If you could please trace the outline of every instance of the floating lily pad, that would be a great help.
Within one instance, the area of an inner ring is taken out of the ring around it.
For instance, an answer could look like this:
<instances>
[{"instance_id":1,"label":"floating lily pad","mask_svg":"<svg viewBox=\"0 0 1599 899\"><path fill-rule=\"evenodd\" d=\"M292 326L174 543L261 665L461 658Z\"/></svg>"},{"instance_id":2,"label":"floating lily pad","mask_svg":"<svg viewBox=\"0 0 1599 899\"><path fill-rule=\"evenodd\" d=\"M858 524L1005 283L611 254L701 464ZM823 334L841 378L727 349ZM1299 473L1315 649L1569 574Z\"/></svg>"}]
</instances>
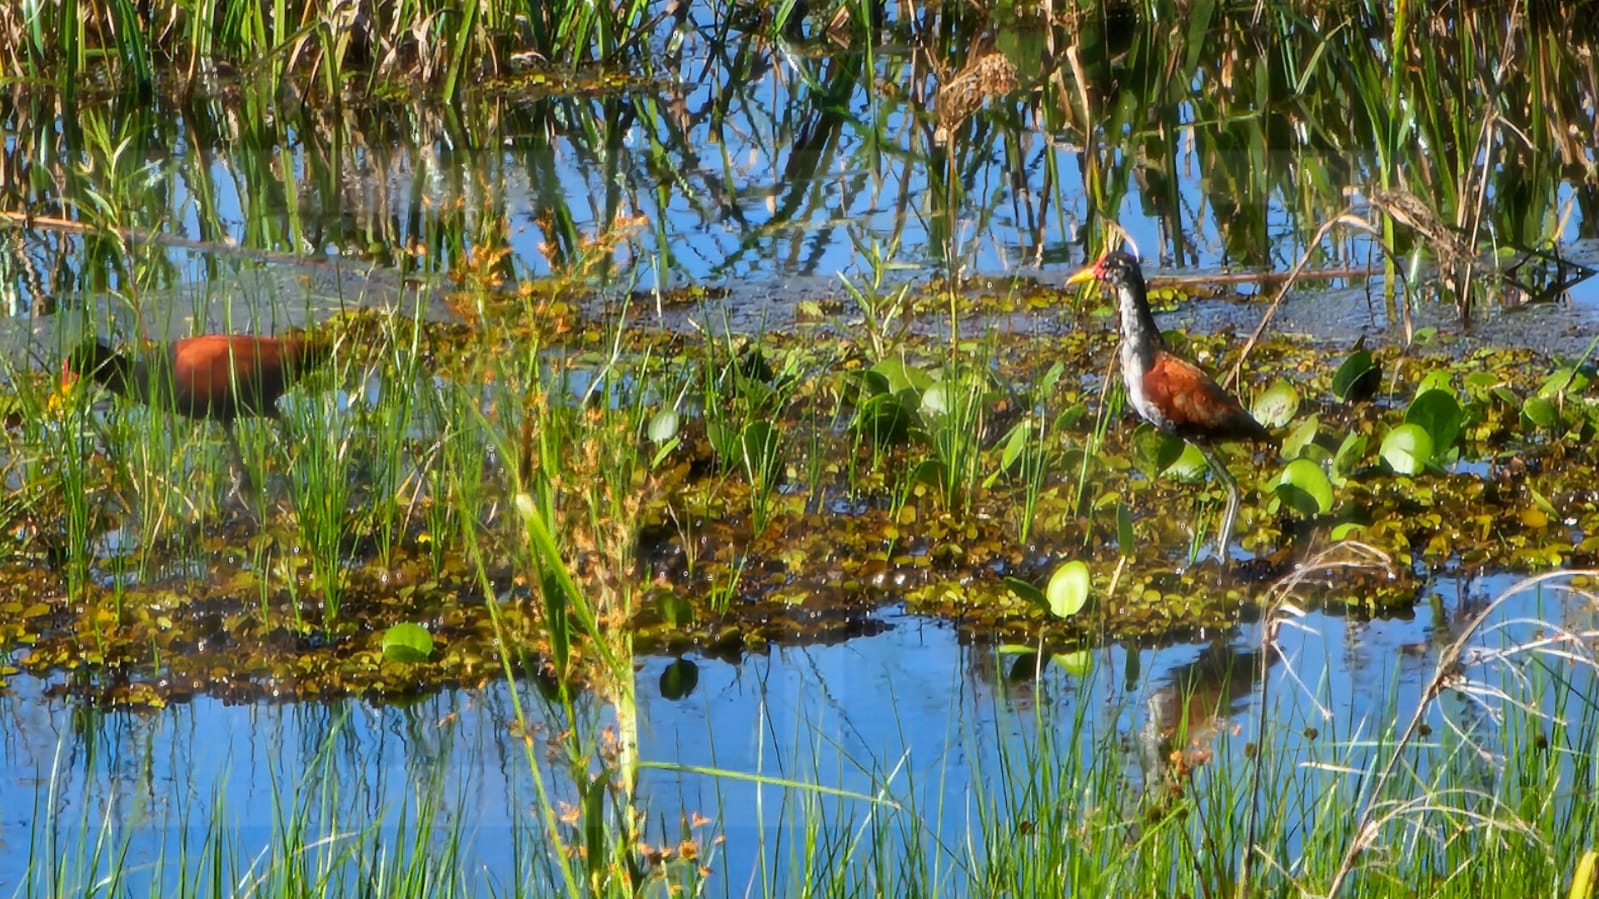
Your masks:
<instances>
[{"instance_id":1,"label":"floating lily pad","mask_svg":"<svg viewBox=\"0 0 1599 899\"><path fill-rule=\"evenodd\" d=\"M1416 424L1406 423L1395 428L1385 437L1380 450L1380 454L1385 463L1395 472L1406 475L1413 475L1421 472L1433 458L1433 441L1427 430Z\"/></svg>"},{"instance_id":2,"label":"floating lily pad","mask_svg":"<svg viewBox=\"0 0 1599 899\"><path fill-rule=\"evenodd\" d=\"M431 633L419 624L402 622L391 626L385 632L382 641L382 651L384 660L403 663L415 663L427 661L431 656L434 649L434 643Z\"/></svg>"},{"instance_id":3,"label":"floating lily pad","mask_svg":"<svg viewBox=\"0 0 1599 899\"><path fill-rule=\"evenodd\" d=\"M1067 618L1076 614L1086 606L1090 595L1091 577L1088 566L1079 559L1061 564L1051 576L1045 591L1051 613L1060 618Z\"/></svg>"},{"instance_id":4,"label":"floating lily pad","mask_svg":"<svg viewBox=\"0 0 1599 899\"><path fill-rule=\"evenodd\" d=\"M1185 444L1183 451L1174 462L1164 469L1163 474L1182 482L1189 483L1203 480L1209 468L1209 463L1202 452L1196 446Z\"/></svg>"},{"instance_id":5,"label":"floating lily pad","mask_svg":"<svg viewBox=\"0 0 1599 899\"><path fill-rule=\"evenodd\" d=\"M1381 385L1381 370L1370 351L1359 349L1346 358L1334 374L1332 381L1333 397L1344 402L1363 402L1374 397Z\"/></svg>"},{"instance_id":6,"label":"floating lily pad","mask_svg":"<svg viewBox=\"0 0 1599 899\"><path fill-rule=\"evenodd\" d=\"M1333 502L1333 489L1328 477L1320 465L1310 460L1301 458L1293 460L1284 468L1274 488L1275 493L1284 503L1300 515L1308 517L1327 514L1331 511Z\"/></svg>"},{"instance_id":7,"label":"floating lily pad","mask_svg":"<svg viewBox=\"0 0 1599 899\"><path fill-rule=\"evenodd\" d=\"M1440 453L1452 447L1461 430L1463 410L1451 390L1433 388L1419 393L1406 410L1405 423L1421 426L1432 439L1433 453Z\"/></svg>"},{"instance_id":8,"label":"floating lily pad","mask_svg":"<svg viewBox=\"0 0 1599 899\"><path fill-rule=\"evenodd\" d=\"M1300 406L1300 395L1296 388L1285 380L1277 379L1270 388L1255 400L1251 413L1261 424L1270 429L1285 427L1293 418Z\"/></svg>"},{"instance_id":9,"label":"floating lily pad","mask_svg":"<svg viewBox=\"0 0 1599 899\"><path fill-rule=\"evenodd\" d=\"M1282 442L1281 451L1285 458L1296 458L1304 454L1306 449L1314 445L1314 441L1319 431L1320 420L1318 415L1313 414L1292 429Z\"/></svg>"}]
</instances>

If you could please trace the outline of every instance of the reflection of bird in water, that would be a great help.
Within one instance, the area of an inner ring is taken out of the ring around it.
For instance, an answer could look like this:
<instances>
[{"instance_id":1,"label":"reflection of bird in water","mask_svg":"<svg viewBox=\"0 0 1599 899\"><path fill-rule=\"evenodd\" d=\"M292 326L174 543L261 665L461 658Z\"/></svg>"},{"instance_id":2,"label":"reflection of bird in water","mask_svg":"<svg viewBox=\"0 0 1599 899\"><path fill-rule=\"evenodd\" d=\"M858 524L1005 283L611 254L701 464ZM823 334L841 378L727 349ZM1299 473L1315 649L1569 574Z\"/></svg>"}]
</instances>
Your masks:
<instances>
[{"instance_id":1,"label":"reflection of bird in water","mask_svg":"<svg viewBox=\"0 0 1599 899\"><path fill-rule=\"evenodd\" d=\"M1205 648L1195 660L1172 670L1166 684L1153 691L1147 701L1147 716L1139 735L1140 753L1147 778L1162 770L1179 780L1191 770L1209 760L1213 740L1229 724L1232 714L1254 693L1262 677L1277 660L1277 652L1242 651L1218 642Z\"/></svg>"}]
</instances>

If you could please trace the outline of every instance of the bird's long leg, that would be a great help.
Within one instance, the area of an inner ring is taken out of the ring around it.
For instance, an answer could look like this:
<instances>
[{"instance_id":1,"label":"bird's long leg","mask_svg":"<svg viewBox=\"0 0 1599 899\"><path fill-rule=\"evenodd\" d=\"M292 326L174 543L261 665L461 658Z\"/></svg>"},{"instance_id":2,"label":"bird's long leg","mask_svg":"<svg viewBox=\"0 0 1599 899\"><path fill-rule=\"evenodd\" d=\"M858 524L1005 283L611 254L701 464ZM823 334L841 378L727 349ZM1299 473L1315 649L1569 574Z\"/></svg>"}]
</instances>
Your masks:
<instances>
[{"instance_id":1,"label":"bird's long leg","mask_svg":"<svg viewBox=\"0 0 1599 899\"><path fill-rule=\"evenodd\" d=\"M224 428L230 449L230 486L228 496L229 501L248 515L254 518L254 508L253 501L259 498L251 477L232 422L226 422Z\"/></svg>"},{"instance_id":2,"label":"bird's long leg","mask_svg":"<svg viewBox=\"0 0 1599 899\"><path fill-rule=\"evenodd\" d=\"M1200 446L1201 451L1218 478L1228 490L1228 499L1217 543L1217 552L1225 566L1230 560L1230 541L1240 503L1240 490L1237 482L1215 449L1208 446Z\"/></svg>"}]
</instances>

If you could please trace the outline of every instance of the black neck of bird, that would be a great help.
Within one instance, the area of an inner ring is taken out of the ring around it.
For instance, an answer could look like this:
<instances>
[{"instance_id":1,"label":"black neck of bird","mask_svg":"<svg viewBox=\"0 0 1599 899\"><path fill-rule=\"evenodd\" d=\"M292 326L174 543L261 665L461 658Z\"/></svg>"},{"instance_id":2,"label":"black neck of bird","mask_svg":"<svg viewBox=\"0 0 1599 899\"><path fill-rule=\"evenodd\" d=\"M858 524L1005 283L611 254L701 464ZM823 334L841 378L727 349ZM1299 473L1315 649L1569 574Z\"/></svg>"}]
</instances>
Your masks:
<instances>
[{"instance_id":1,"label":"black neck of bird","mask_svg":"<svg viewBox=\"0 0 1599 899\"><path fill-rule=\"evenodd\" d=\"M112 392L121 395L129 394L137 389L133 382L135 378L135 364L127 355L104 343L96 342L85 348L85 358L77 360L81 371Z\"/></svg>"},{"instance_id":2,"label":"black neck of bird","mask_svg":"<svg viewBox=\"0 0 1599 899\"><path fill-rule=\"evenodd\" d=\"M1121 316L1121 331L1125 345L1137 353L1145 368L1153 364L1155 353L1164 346L1163 340L1149 308L1144 284L1140 280L1119 285L1118 294Z\"/></svg>"}]
</instances>

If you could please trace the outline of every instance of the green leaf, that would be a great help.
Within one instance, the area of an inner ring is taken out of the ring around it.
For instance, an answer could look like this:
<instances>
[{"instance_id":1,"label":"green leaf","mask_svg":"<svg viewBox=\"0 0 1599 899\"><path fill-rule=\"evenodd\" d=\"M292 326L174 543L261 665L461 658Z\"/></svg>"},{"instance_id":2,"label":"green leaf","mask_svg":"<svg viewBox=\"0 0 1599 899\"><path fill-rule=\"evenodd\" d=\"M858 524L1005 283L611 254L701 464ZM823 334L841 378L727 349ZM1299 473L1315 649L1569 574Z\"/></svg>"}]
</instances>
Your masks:
<instances>
[{"instance_id":1,"label":"green leaf","mask_svg":"<svg viewBox=\"0 0 1599 899\"><path fill-rule=\"evenodd\" d=\"M776 427L766 420L751 422L742 432L742 448L748 473L753 478L769 479L776 475L782 463L780 433Z\"/></svg>"},{"instance_id":2,"label":"green leaf","mask_svg":"<svg viewBox=\"0 0 1599 899\"><path fill-rule=\"evenodd\" d=\"M1007 470L1013 467L1026 451L1032 431L1031 420L1025 419L1012 428L1002 450L1001 459L1001 468Z\"/></svg>"},{"instance_id":3,"label":"green leaf","mask_svg":"<svg viewBox=\"0 0 1599 899\"><path fill-rule=\"evenodd\" d=\"M908 364L903 358L891 358L879 362L868 370L869 382L881 386L883 392L895 394L908 389L919 393L925 390L932 382L931 376Z\"/></svg>"},{"instance_id":4,"label":"green leaf","mask_svg":"<svg viewBox=\"0 0 1599 899\"><path fill-rule=\"evenodd\" d=\"M1148 423L1141 423L1134 432L1132 441L1139 457L1151 465L1145 472L1153 474L1164 471L1180 458L1186 445L1180 438L1164 433Z\"/></svg>"},{"instance_id":5,"label":"green leaf","mask_svg":"<svg viewBox=\"0 0 1599 899\"><path fill-rule=\"evenodd\" d=\"M1522 406L1521 417L1523 426L1532 429L1554 429L1558 427L1560 418L1558 408L1555 402L1547 397L1539 396L1530 397Z\"/></svg>"},{"instance_id":6,"label":"green leaf","mask_svg":"<svg viewBox=\"0 0 1599 899\"><path fill-rule=\"evenodd\" d=\"M930 385L921 394L919 410L924 419L931 420L941 418L949 413L950 402L949 393L950 386L948 382L940 381Z\"/></svg>"},{"instance_id":7,"label":"green leaf","mask_svg":"<svg viewBox=\"0 0 1599 899\"><path fill-rule=\"evenodd\" d=\"M1369 442L1368 436L1364 434L1350 433L1345 437L1333 459L1333 470L1335 474L1346 475L1354 471L1364 458Z\"/></svg>"},{"instance_id":8,"label":"green leaf","mask_svg":"<svg viewBox=\"0 0 1599 899\"><path fill-rule=\"evenodd\" d=\"M1175 461L1164 469L1163 475L1185 483L1191 483L1203 480L1209 467L1209 464L1202 451L1190 444L1184 444L1184 449Z\"/></svg>"},{"instance_id":9,"label":"green leaf","mask_svg":"<svg viewBox=\"0 0 1599 899\"><path fill-rule=\"evenodd\" d=\"M1049 603L1043 591L1031 583L1016 577L1006 576L1002 582L1018 597L1044 611L1049 611Z\"/></svg>"},{"instance_id":10,"label":"green leaf","mask_svg":"<svg viewBox=\"0 0 1599 899\"><path fill-rule=\"evenodd\" d=\"M1060 565L1051 576L1045 590L1050 610L1058 618L1068 618L1080 612L1088 602L1091 580L1089 568L1083 561L1074 560Z\"/></svg>"},{"instance_id":11,"label":"green leaf","mask_svg":"<svg viewBox=\"0 0 1599 899\"><path fill-rule=\"evenodd\" d=\"M1118 502L1116 511L1118 544L1120 555L1127 556L1133 555L1135 547L1135 538L1130 508L1124 503Z\"/></svg>"},{"instance_id":12,"label":"green leaf","mask_svg":"<svg viewBox=\"0 0 1599 899\"><path fill-rule=\"evenodd\" d=\"M1287 505L1301 515L1307 517L1326 514L1331 511L1333 502L1333 488L1321 466L1309 459L1294 459L1284 468L1274 488L1276 495Z\"/></svg>"},{"instance_id":13,"label":"green leaf","mask_svg":"<svg viewBox=\"0 0 1599 899\"><path fill-rule=\"evenodd\" d=\"M871 439L877 447L885 447L906 442L917 419L897 394L879 393L871 396L858 407L852 426L857 432Z\"/></svg>"},{"instance_id":14,"label":"green leaf","mask_svg":"<svg viewBox=\"0 0 1599 899\"><path fill-rule=\"evenodd\" d=\"M1386 435L1380 449L1380 456L1391 469L1400 474L1413 475L1422 471L1433 457L1433 444L1430 434L1419 425L1407 423L1394 428Z\"/></svg>"},{"instance_id":15,"label":"green leaf","mask_svg":"<svg viewBox=\"0 0 1599 899\"><path fill-rule=\"evenodd\" d=\"M1252 410L1253 416L1263 425L1269 429L1281 428L1287 425L1298 411L1300 404L1300 394L1289 382L1278 378L1267 391L1256 398Z\"/></svg>"},{"instance_id":16,"label":"green leaf","mask_svg":"<svg viewBox=\"0 0 1599 899\"><path fill-rule=\"evenodd\" d=\"M1431 390L1442 390L1453 396L1455 392L1452 385L1452 373L1447 369L1435 369L1424 376L1418 384L1415 393L1416 398Z\"/></svg>"},{"instance_id":17,"label":"green leaf","mask_svg":"<svg viewBox=\"0 0 1599 899\"><path fill-rule=\"evenodd\" d=\"M1381 370L1370 351L1362 349L1351 354L1337 369L1332 380L1333 397L1343 402L1362 402L1374 397L1381 385Z\"/></svg>"},{"instance_id":18,"label":"green leaf","mask_svg":"<svg viewBox=\"0 0 1599 899\"><path fill-rule=\"evenodd\" d=\"M675 438L679 434L680 421L678 413L673 409L667 408L661 410L652 417L647 428L647 435L650 441L656 444L663 444Z\"/></svg>"},{"instance_id":19,"label":"green leaf","mask_svg":"<svg viewBox=\"0 0 1599 899\"><path fill-rule=\"evenodd\" d=\"M1085 677L1092 671L1093 665L1092 653L1088 650L1077 650L1072 652L1059 653L1052 655L1052 661L1069 674L1076 677Z\"/></svg>"},{"instance_id":20,"label":"green leaf","mask_svg":"<svg viewBox=\"0 0 1599 899\"><path fill-rule=\"evenodd\" d=\"M739 432L729 424L723 421L708 421L706 425L706 433L707 439L714 453L722 460L736 459L739 452Z\"/></svg>"},{"instance_id":21,"label":"green leaf","mask_svg":"<svg viewBox=\"0 0 1599 899\"><path fill-rule=\"evenodd\" d=\"M403 663L412 663L423 662L430 658L434 649L434 641L429 631L418 623L402 622L391 626L384 634L382 641L382 653L385 660Z\"/></svg>"},{"instance_id":22,"label":"green leaf","mask_svg":"<svg viewBox=\"0 0 1599 899\"><path fill-rule=\"evenodd\" d=\"M1306 448L1312 444L1319 431L1319 415L1312 414L1298 425L1283 439L1281 452L1283 457L1292 459L1303 455Z\"/></svg>"},{"instance_id":23,"label":"green leaf","mask_svg":"<svg viewBox=\"0 0 1599 899\"><path fill-rule=\"evenodd\" d=\"M1589 383L1589 378L1580 371L1569 367L1558 369L1542 382L1536 393L1538 397L1554 398L1564 394L1579 393L1585 390Z\"/></svg>"},{"instance_id":24,"label":"green leaf","mask_svg":"<svg viewBox=\"0 0 1599 899\"><path fill-rule=\"evenodd\" d=\"M1038 386L1038 393L1042 395L1051 393L1066 371L1063 363L1056 361L1045 374Z\"/></svg>"},{"instance_id":25,"label":"green leaf","mask_svg":"<svg viewBox=\"0 0 1599 899\"><path fill-rule=\"evenodd\" d=\"M1450 448L1459 435L1463 417L1462 410L1452 391L1437 388L1424 391L1418 394L1407 409L1405 415L1405 422L1423 427L1432 439L1434 453L1440 453Z\"/></svg>"}]
</instances>

